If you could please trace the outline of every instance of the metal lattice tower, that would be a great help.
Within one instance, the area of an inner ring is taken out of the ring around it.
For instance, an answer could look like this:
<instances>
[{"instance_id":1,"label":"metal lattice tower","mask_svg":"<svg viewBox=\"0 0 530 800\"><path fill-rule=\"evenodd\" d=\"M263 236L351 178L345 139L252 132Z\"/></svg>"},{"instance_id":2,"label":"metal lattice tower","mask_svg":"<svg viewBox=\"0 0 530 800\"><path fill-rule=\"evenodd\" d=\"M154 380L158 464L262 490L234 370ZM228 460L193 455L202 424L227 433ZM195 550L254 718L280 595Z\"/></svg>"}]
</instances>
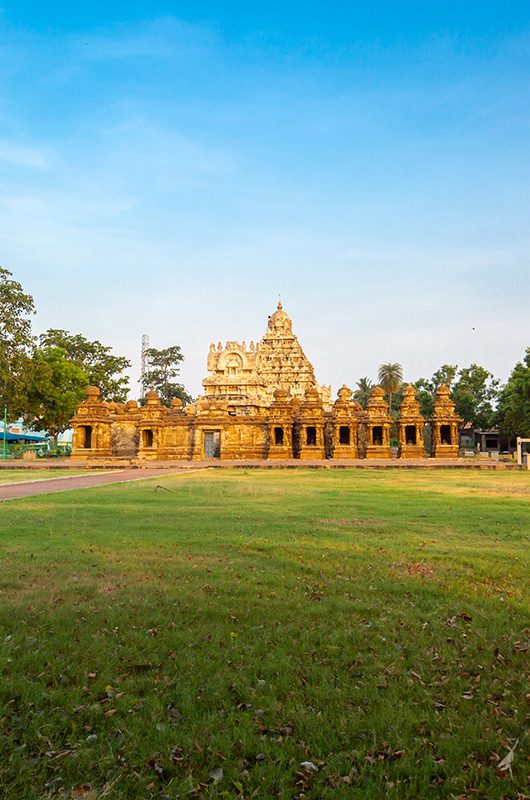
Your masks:
<instances>
[{"instance_id":1,"label":"metal lattice tower","mask_svg":"<svg viewBox=\"0 0 530 800\"><path fill-rule=\"evenodd\" d=\"M147 352L149 348L149 335L143 334L141 342L141 376L140 380L141 384L143 390L145 390L144 381L145 374L147 370L148 366L148 357Z\"/></svg>"}]
</instances>

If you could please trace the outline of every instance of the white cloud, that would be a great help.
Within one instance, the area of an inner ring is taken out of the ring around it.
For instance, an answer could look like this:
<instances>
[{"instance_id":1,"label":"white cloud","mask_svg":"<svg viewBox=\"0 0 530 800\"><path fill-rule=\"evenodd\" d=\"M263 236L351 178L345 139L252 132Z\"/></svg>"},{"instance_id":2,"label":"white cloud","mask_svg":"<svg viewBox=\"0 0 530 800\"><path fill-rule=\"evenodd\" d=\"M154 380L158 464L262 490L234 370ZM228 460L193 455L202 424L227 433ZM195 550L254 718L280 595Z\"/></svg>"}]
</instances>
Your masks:
<instances>
[{"instance_id":1,"label":"white cloud","mask_svg":"<svg viewBox=\"0 0 530 800\"><path fill-rule=\"evenodd\" d=\"M49 168L47 160L42 153L37 149L19 146L0 140L0 161L14 165L43 171Z\"/></svg>"}]
</instances>

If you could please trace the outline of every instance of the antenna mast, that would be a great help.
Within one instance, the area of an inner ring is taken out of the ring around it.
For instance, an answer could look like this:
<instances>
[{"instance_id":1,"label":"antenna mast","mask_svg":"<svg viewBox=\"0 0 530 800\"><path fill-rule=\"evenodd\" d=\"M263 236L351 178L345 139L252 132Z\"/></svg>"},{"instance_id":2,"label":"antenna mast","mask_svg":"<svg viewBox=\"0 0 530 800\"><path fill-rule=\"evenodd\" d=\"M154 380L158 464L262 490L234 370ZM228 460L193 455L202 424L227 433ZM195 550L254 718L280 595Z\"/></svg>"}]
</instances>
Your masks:
<instances>
[{"instance_id":1,"label":"antenna mast","mask_svg":"<svg viewBox=\"0 0 530 800\"><path fill-rule=\"evenodd\" d=\"M143 334L141 342L141 376L140 380L142 388L142 392L145 392L145 385L144 380L148 365L148 357L147 352L149 349L149 335Z\"/></svg>"}]
</instances>

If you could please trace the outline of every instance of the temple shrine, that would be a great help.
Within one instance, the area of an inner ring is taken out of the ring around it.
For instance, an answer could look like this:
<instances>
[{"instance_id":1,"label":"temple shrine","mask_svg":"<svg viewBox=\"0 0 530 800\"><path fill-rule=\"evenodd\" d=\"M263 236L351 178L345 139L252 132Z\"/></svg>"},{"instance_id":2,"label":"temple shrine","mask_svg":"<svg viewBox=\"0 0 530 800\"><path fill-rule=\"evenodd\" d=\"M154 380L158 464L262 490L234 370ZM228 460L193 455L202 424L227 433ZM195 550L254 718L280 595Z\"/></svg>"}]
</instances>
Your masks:
<instances>
[{"instance_id":1,"label":"temple shrine","mask_svg":"<svg viewBox=\"0 0 530 800\"><path fill-rule=\"evenodd\" d=\"M269 318L266 333L258 343L250 342L248 349L245 342L228 341L225 346L211 344L207 364L210 374L203 382L206 399L226 399L236 411L253 406L271 406L277 389L288 391L291 398L304 399L308 390L314 388L327 411L331 406L331 387L317 385L313 367L305 355L292 329L292 322L279 301L277 309Z\"/></svg>"},{"instance_id":2,"label":"temple shrine","mask_svg":"<svg viewBox=\"0 0 530 800\"><path fill-rule=\"evenodd\" d=\"M392 425L396 426L399 445L398 458L425 458L424 439L425 421L421 415L413 386L406 387L398 419L393 424L383 390L377 386L372 389L365 410L352 399L352 390L343 385L333 403L331 387L318 384L312 366L293 331L291 320L279 302L276 311L270 316L264 336L256 343L229 341L210 345L207 362L209 375L203 380L204 394L183 408L181 400L174 400L170 409L161 404L158 394L152 390L147 392L144 406L133 400L123 404L103 401L98 387L88 387L85 400L79 404L72 424L74 431L72 457L87 459L171 460L192 461L215 459L230 460L296 459L305 460L338 459L389 459L392 455L390 440ZM432 457L454 458L458 456L458 419L447 387L438 387L432 421Z\"/></svg>"}]
</instances>

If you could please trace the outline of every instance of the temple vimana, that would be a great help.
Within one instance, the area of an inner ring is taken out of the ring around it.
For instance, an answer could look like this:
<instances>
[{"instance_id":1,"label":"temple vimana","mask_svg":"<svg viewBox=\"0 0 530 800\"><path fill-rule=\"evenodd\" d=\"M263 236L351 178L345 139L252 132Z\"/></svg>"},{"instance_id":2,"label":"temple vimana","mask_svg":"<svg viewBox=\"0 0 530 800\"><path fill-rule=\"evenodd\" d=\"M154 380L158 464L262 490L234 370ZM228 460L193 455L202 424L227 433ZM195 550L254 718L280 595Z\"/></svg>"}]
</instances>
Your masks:
<instances>
[{"instance_id":1,"label":"temple vimana","mask_svg":"<svg viewBox=\"0 0 530 800\"><path fill-rule=\"evenodd\" d=\"M383 389L377 386L372 389L365 409L352 400L352 391L344 384L333 401L330 387L318 384L313 369L292 329L291 320L280 304L270 317L265 335L258 343L229 341L210 346L207 363L209 374L203 382L204 392L195 403L183 407L181 400L174 400L171 409L161 405L157 392L148 390L142 407L133 399L124 404L102 401L98 387L88 387L85 401L79 404L72 424L74 431L72 456L80 458L116 458L168 460L199 460L324 459L391 458L390 433L393 424ZM430 456L436 458L454 458L458 456L458 417L447 386L437 388L432 419ZM425 458L424 433L426 422L421 414L414 388L410 385L405 388L397 422L399 458Z\"/></svg>"}]
</instances>

